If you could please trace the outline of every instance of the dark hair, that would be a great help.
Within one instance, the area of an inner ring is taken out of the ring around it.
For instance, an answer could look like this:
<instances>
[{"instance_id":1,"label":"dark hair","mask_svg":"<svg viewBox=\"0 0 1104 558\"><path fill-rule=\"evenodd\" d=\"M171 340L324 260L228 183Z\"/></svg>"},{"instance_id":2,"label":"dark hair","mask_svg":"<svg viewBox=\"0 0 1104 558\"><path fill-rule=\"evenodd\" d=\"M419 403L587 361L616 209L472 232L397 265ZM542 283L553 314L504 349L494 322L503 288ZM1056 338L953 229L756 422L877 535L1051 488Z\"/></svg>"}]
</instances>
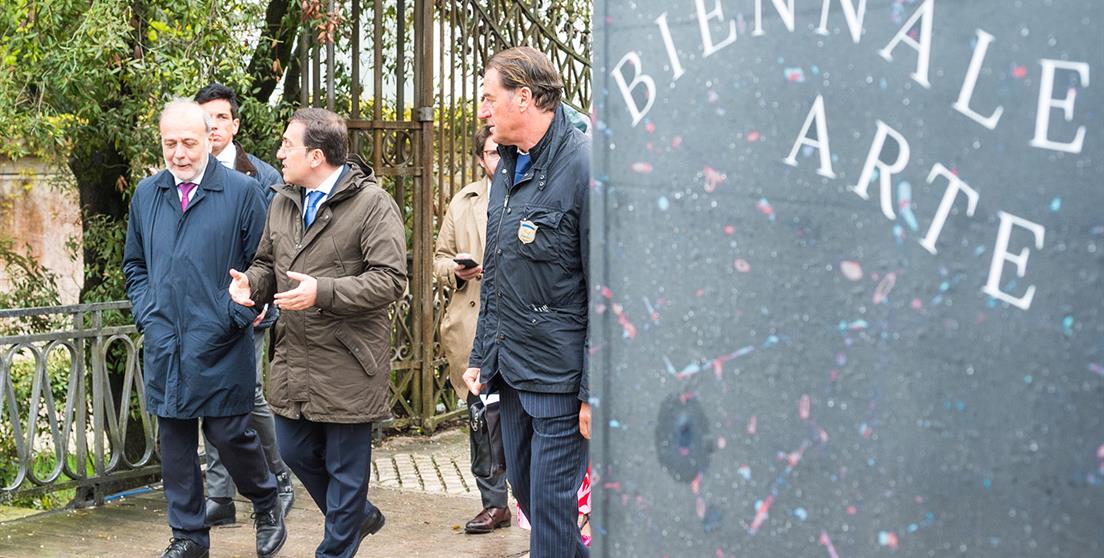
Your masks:
<instances>
[{"instance_id":1,"label":"dark hair","mask_svg":"<svg viewBox=\"0 0 1104 558\"><path fill-rule=\"evenodd\" d=\"M216 100L226 100L230 105L232 118L239 119L239 104L235 92L227 86L217 82L213 82L199 90L194 97L194 101L198 104L204 104Z\"/></svg>"},{"instance_id":2,"label":"dark hair","mask_svg":"<svg viewBox=\"0 0 1104 558\"><path fill-rule=\"evenodd\" d=\"M512 48L496 53L487 64L487 69L493 68L499 73L501 85L511 92L527 86L532 92L535 105L543 111L554 111L560 103L564 85L561 77L545 54L531 47L524 46Z\"/></svg>"},{"instance_id":3,"label":"dark hair","mask_svg":"<svg viewBox=\"0 0 1104 558\"><path fill-rule=\"evenodd\" d=\"M484 125L480 125L473 138L474 145L473 146L473 154L478 159L482 159L484 146L487 140L491 135L491 127Z\"/></svg>"},{"instance_id":4,"label":"dark hair","mask_svg":"<svg viewBox=\"0 0 1104 558\"><path fill-rule=\"evenodd\" d=\"M303 138L303 145L309 149L320 149L323 153L326 160L330 165L337 166L345 163L348 155L348 130L344 118L337 114L328 110L320 108L301 108L294 113L289 122L300 122L304 125Z\"/></svg>"}]
</instances>

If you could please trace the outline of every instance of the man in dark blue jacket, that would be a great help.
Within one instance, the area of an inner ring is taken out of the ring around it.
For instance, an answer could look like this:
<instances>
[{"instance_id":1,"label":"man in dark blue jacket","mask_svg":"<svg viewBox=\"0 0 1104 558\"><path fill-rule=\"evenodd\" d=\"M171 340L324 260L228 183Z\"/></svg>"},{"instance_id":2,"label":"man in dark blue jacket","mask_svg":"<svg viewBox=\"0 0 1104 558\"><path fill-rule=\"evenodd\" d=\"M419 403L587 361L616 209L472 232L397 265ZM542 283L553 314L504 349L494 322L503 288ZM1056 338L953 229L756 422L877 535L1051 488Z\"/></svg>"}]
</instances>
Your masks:
<instances>
[{"instance_id":1,"label":"man in dark blue jacket","mask_svg":"<svg viewBox=\"0 0 1104 558\"><path fill-rule=\"evenodd\" d=\"M488 62L479 117L492 127L492 138L498 143L501 160L491 186L479 316L475 340L464 379L473 393L479 394L484 384L494 383L500 393L502 434L507 460L507 473L518 503L532 525L530 552L533 558L590 556L577 527L577 494L587 467L587 440L591 431L586 351L588 299L587 269L590 141L571 125L560 103L563 85L557 71L543 54L527 46L501 51Z\"/></svg>"},{"instance_id":2,"label":"man in dark blue jacket","mask_svg":"<svg viewBox=\"0 0 1104 558\"><path fill-rule=\"evenodd\" d=\"M193 99L211 116L213 123L210 135L211 153L222 165L252 177L258 181L267 206L283 182L279 171L243 149L241 145L234 139L240 127L239 106L235 92L223 84L212 83L200 90ZM254 345L256 361L256 381L251 424L260 438L271 471L276 475L279 487L281 510L285 517L295 502L290 469L280 456L276 438L273 414L265 398L263 385L264 343L267 332L279 315L276 307L264 306L254 325ZM206 521L209 526L222 525L236 522L236 507L233 500L236 488L220 457L216 446L208 443L206 447L207 468L206 475L207 484Z\"/></svg>"},{"instance_id":3,"label":"man in dark blue jacket","mask_svg":"<svg viewBox=\"0 0 1104 558\"><path fill-rule=\"evenodd\" d=\"M258 312L232 302L227 291L230 269L250 263L265 225L264 201L256 180L223 167L209 153L210 116L192 101L177 100L168 104L160 117L160 136L167 169L139 182L131 202L123 267L135 322L144 335L144 373L147 410L157 416L163 479L173 537L162 558L196 558L208 556L209 529L205 524L203 488L197 452L198 418L209 442L220 448L226 466L242 494L253 501L258 557L274 557L288 536L278 507L277 482L267 463L256 432L249 426L256 378L251 325Z\"/></svg>"}]
</instances>

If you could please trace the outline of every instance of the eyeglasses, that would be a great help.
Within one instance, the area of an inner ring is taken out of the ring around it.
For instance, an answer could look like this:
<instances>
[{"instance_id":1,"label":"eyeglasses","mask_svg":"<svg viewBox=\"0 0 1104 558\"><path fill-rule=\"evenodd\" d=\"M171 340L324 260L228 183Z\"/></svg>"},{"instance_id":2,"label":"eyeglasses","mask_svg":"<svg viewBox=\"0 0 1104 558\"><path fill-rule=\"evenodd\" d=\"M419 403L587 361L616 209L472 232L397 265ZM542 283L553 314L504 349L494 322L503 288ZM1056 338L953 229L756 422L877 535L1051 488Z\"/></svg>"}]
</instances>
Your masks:
<instances>
[{"instance_id":1,"label":"eyeglasses","mask_svg":"<svg viewBox=\"0 0 1104 558\"><path fill-rule=\"evenodd\" d=\"M305 146L298 146L280 145L277 152L281 151L285 152L294 149L304 149L309 150L317 148L312 148Z\"/></svg>"}]
</instances>

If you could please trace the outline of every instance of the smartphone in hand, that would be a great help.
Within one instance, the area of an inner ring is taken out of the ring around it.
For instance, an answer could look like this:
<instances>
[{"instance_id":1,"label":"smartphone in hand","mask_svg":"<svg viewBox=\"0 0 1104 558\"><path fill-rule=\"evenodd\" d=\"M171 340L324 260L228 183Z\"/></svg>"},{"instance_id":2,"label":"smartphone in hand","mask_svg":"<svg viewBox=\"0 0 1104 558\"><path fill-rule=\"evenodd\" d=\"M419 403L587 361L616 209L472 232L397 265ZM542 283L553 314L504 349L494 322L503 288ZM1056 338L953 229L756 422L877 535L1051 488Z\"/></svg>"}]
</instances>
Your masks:
<instances>
[{"instance_id":1,"label":"smartphone in hand","mask_svg":"<svg viewBox=\"0 0 1104 558\"><path fill-rule=\"evenodd\" d=\"M463 269L470 269L478 266L477 262L470 258L453 258L453 261L460 265Z\"/></svg>"}]
</instances>

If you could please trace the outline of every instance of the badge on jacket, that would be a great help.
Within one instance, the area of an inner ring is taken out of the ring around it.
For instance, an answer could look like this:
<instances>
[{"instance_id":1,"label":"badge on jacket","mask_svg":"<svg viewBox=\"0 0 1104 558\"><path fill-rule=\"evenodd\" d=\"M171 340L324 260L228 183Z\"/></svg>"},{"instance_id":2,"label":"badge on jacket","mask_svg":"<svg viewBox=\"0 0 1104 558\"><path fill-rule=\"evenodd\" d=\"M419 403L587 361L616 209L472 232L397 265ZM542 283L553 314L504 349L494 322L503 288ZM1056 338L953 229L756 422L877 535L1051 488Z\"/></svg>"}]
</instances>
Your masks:
<instances>
[{"instance_id":1,"label":"badge on jacket","mask_svg":"<svg viewBox=\"0 0 1104 558\"><path fill-rule=\"evenodd\" d=\"M534 222L527 220L521 220L518 231L518 237L521 242L525 244L532 243L535 239L537 233L538 227Z\"/></svg>"}]
</instances>

